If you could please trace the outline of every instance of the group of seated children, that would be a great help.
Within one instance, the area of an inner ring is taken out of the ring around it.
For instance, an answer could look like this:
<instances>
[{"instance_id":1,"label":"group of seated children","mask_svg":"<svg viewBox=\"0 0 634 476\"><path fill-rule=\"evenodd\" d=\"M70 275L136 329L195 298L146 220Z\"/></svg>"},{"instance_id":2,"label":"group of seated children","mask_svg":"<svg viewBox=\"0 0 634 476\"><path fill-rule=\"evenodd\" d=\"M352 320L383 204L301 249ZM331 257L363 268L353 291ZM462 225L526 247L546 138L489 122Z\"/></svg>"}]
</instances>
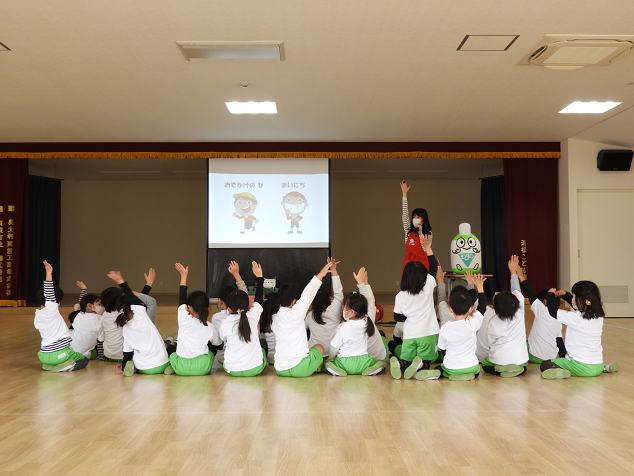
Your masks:
<instances>
[{"instance_id":1,"label":"group of seated children","mask_svg":"<svg viewBox=\"0 0 634 476\"><path fill-rule=\"evenodd\" d=\"M512 256L508 264L511 275L511 291L501 291L494 296L492 308L487 307L483 287L486 278L466 273L467 287L457 286L453 288L447 301L443 270L438 267L428 240L429 272L421 262L410 262L405 266L401 284L401 291L396 297L394 313L397 324L393 341L388 344L393 355L390 360L390 372L395 379L414 377L419 380L431 380L445 377L451 380L471 380L478 377L481 363L485 373L508 378L526 373L528 362L539 363L543 379L561 379L573 376L588 377L619 371L618 363L604 364L601 341L604 313L598 287L590 281L581 281L572 286L572 293L546 288L536 295L524 275L517 256ZM528 297L535 319L527 341L524 314L524 294ZM438 282L438 315L442 326L439 330L433 300L433 291ZM559 298L566 300L572 308L569 312L560 308ZM562 337L562 324L567 325L566 346ZM443 362L432 370L431 366L434 361Z\"/></svg>"},{"instance_id":2,"label":"group of seated children","mask_svg":"<svg viewBox=\"0 0 634 476\"><path fill-rule=\"evenodd\" d=\"M89 359L116 361L117 374L173 374L191 376L209 374L215 358L232 377L250 377L258 375L272 362L278 375L285 377L307 377L321 370L333 376L361 375L372 376L384 373L390 351L389 370L393 378L472 380L479 376L480 364L486 373L503 377L515 377L526 372L528 362L539 363L544 379L556 379L577 376L594 376L619 370L617 362L604 366L601 341L604 314L598 287L588 280L575 283L570 294L550 288L535 293L525 278L516 256L510 259L511 291L497 292L490 309L483 288L486 278L466 272L467 286L455 286L447 298L444 277L431 248L431 235L423 238L429 261L429 270L422 262L412 261L405 266L394 309L395 321L394 340L388 345L384 334L375 328L376 305L365 267L353 274L359 290L344 297L336 260L332 257L304 289L294 283L283 284L278 291L264 295L264 280L261 265L251 263L257 290L251 303L237 263L231 262L229 269L237 284L221 289L218 301L219 311L209 319L209 297L202 291L187 292L188 268L178 263L174 266L180 275L177 340L170 336L164 341L156 326L156 301L149 295L155 276L153 269L146 276L146 284L141 293L133 292L118 270L107 274L119 286L106 288L100 295L88 294L83 282L76 283L82 289L77 310L69 316L71 331L58 311L63 292L52 283L52 268L45 260L46 280L38 295L42 308L35 312L35 326L40 332L42 340L39 356L43 369L55 372L79 370L87 366ZM528 296L535 319L527 342L524 315L524 295ZM333 297L321 285L328 272L332 275ZM560 297L571 305L572 311L559 310ZM567 324L566 346L562 337L562 324ZM435 288L438 295L437 317L434 299Z\"/></svg>"}]
</instances>

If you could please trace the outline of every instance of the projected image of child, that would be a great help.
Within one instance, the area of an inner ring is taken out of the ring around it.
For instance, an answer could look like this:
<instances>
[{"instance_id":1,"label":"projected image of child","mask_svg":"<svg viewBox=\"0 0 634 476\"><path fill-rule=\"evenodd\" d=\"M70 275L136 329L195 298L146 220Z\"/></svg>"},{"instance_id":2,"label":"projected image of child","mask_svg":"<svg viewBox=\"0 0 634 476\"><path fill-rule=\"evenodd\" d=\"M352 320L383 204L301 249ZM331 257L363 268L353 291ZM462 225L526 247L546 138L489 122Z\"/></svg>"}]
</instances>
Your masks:
<instances>
[{"instance_id":1,"label":"projected image of child","mask_svg":"<svg viewBox=\"0 0 634 476\"><path fill-rule=\"evenodd\" d=\"M288 234L293 234L293 228L296 228L297 234L302 234L299 228L299 223L305 210L308 205L308 203L305 197L302 193L293 190L285 195L281 203L285 211L286 219L290 221L290 230Z\"/></svg>"},{"instance_id":2,"label":"projected image of child","mask_svg":"<svg viewBox=\"0 0 634 476\"><path fill-rule=\"evenodd\" d=\"M239 219L244 219L244 229L239 233L245 234L246 230L250 230L255 231L255 224L259 223L259 221L253 214L257 207L258 203L256 197L252 194L247 192L244 192L233 195L235 212L234 211L233 216Z\"/></svg>"}]
</instances>

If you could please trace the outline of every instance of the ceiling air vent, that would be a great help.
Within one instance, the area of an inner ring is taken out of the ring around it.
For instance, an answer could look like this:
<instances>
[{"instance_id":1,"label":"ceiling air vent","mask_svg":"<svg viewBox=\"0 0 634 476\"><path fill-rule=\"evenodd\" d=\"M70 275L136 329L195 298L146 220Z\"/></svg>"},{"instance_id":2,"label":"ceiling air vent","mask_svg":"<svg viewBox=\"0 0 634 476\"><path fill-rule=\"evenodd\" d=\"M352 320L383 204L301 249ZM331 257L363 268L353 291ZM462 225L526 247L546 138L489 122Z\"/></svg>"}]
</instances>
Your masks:
<instances>
[{"instance_id":1,"label":"ceiling air vent","mask_svg":"<svg viewBox=\"0 0 634 476\"><path fill-rule=\"evenodd\" d=\"M634 46L634 36L608 36L602 35L598 36L584 35L546 35L517 64L523 66L529 65L536 66L542 66L552 69L576 69L588 66L607 66L623 58L629 54Z\"/></svg>"},{"instance_id":2,"label":"ceiling air vent","mask_svg":"<svg viewBox=\"0 0 634 476\"><path fill-rule=\"evenodd\" d=\"M188 61L211 60L267 60L280 61L285 59L284 52L283 42L279 41L266 41L252 42L248 41L238 42L224 42L202 41L198 42L190 41L176 41L178 45L185 57Z\"/></svg>"}]
</instances>

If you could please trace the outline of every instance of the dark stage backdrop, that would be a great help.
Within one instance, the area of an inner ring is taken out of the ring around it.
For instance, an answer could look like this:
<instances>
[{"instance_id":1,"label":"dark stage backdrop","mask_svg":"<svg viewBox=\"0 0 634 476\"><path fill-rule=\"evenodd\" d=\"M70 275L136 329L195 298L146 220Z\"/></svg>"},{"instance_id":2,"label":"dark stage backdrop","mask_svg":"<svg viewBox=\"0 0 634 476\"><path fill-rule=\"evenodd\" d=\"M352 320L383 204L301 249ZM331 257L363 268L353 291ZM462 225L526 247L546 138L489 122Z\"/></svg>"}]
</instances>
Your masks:
<instances>
[{"instance_id":1,"label":"dark stage backdrop","mask_svg":"<svg viewBox=\"0 0 634 476\"><path fill-rule=\"evenodd\" d=\"M236 284L228 271L230 261L236 261L240 267L240 274L247 286L255 286L255 281L251 263L255 261L262 265L264 278L276 278L276 288L287 282L295 282L304 286L326 265L329 254L329 249L281 249L208 249L208 269L207 292L210 297L218 297L219 291L223 286ZM330 273L323 281L324 286L330 290Z\"/></svg>"},{"instance_id":2,"label":"dark stage backdrop","mask_svg":"<svg viewBox=\"0 0 634 476\"><path fill-rule=\"evenodd\" d=\"M531 285L536 292L545 287L557 287L558 265L557 255L558 244L558 158L530 159L504 159L506 235L506 243L507 257L514 254L519 256L520 263Z\"/></svg>"},{"instance_id":3,"label":"dark stage backdrop","mask_svg":"<svg viewBox=\"0 0 634 476\"><path fill-rule=\"evenodd\" d=\"M61 233L61 180L57 179L35 176L29 176L29 257L27 298L29 302L35 302L38 289L43 286L45 275L43 261L47 260L53 267L53 279L55 283L59 284Z\"/></svg>"},{"instance_id":4,"label":"dark stage backdrop","mask_svg":"<svg viewBox=\"0 0 634 476\"><path fill-rule=\"evenodd\" d=\"M481 237L483 264L482 268L484 274L493 274L485 281L485 291L488 297L492 297L496 292L510 289L507 277L506 231L505 212L505 197L504 176L496 176L481 179Z\"/></svg>"}]
</instances>

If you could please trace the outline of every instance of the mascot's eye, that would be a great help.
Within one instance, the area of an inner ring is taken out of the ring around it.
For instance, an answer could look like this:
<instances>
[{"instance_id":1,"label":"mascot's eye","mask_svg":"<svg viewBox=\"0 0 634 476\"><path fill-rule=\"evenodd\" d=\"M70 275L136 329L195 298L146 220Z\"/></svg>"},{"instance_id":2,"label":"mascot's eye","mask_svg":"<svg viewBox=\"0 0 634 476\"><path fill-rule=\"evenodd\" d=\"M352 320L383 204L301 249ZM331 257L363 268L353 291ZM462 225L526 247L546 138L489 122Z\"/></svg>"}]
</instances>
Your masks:
<instances>
[{"instance_id":1,"label":"mascot's eye","mask_svg":"<svg viewBox=\"0 0 634 476\"><path fill-rule=\"evenodd\" d=\"M471 238L468 238L467 243L469 247L475 247L476 243L475 239L473 237L469 237Z\"/></svg>"},{"instance_id":2,"label":"mascot's eye","mask_svg":"<svg viewBox=\"0 0 634 476\"><path fill-rule=\"evenodd\" d=\"M456 242L456 243L459 248L463 248L465 246L465 242L464 238L459 238Z\"/></svg>"}]
</instances>

